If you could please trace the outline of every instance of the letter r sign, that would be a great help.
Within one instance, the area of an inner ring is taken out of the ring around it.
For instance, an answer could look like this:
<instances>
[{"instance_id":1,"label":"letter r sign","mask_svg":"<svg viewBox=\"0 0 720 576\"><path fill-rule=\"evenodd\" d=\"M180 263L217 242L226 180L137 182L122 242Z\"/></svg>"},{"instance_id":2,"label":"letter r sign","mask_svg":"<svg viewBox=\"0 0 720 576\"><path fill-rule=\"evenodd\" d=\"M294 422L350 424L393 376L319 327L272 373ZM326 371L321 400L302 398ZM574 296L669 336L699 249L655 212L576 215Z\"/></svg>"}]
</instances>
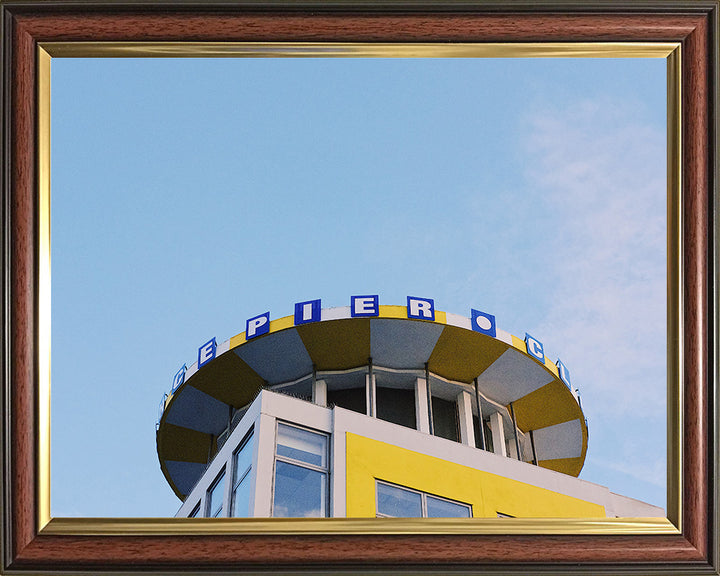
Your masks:
<instances>
[{"instance_id":1,"label":"letter r sign","mask_svg":"<svg viewBox=\"0 0 720 576\"><path fill-rule=\"evenodd\" d=\"M408 296L407 299L407 314L408 318L435 321L434 299L412 297Z\"/></svg>"}]
</instances>

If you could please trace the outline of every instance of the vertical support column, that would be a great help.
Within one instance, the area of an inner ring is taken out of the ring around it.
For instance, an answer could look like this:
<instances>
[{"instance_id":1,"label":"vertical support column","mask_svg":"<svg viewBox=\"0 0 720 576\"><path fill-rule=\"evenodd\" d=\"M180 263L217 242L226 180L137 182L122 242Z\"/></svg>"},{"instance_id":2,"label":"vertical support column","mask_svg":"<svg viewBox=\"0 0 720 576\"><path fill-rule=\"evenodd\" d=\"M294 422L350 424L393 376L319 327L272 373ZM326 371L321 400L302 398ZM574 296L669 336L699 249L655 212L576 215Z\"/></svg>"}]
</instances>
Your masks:
<instances>
[{"instance_id":1,"label":"vertical support column","mask_svg":"<svg viewBox=\"0 0 720 576\"><path fill-rule=\"evenodd\" d=\"M417 429L422 432L430 435L429 418L427 384L425 380L418 377L415 384L415 399L416 417Z\"/></svg>"},{"instance_id":2,"label":"vertical support column","mask_svg":"<svg viewBox=\"0 0 720 576\"><path fill-rule=\"evenodd\" d=\"M327 405L327 385L325 380L320 379L313 382L312 399L313 403L321 406L326 407Z\"/></svg>"},{"instance_id":3,"label":"vertical support column","mask_svg":"<svg viewBox=\"0 0 720 576\"><path fill-rule=\"evenodd\" d=\"M456 400L458 411L460 434L460 442L465 445L475 447L475 441L474 428L472 416L472 402L471 395L468 391L464 390L458 394Z\"/></svg>"},{"instance_id":4,"label":"vertical support column","mask_svg":"<svg viewBox=\"0 0 720 576\"><path fill-rule=\"evenodd\" d=\"M530 430L529 432L531 444L533 459L533 464L537 466L538 462L534 438L533 430Z\"/></svg>"},{"instance_id":5,"label":"vertical support column","mask_svg":"<svg viewBox=\"0 0 720 576\"><path fill-rule=\"evenodd\" d=\"M223 500L223 511L220 517L231 517L233 501L232 494L235 474L234 465L234 453L225 467L225 482Z\"/></svg>"},{"instance_id":6,"label":"vertical support column","mask_svg":"<svg viewBox=\"0 0 720 576\"><path fill-rule=\"evenodd\" d=\"M347 430L343 424L343 419L338 417L338 411L332 411L332 432L330 438L330 459L332 470L330 476L330 517L346 517L346 499L347 495L346 488L346 436Z\"/></svg>"},{"instance_id":7,"label":"vertical support column","mask_svg":"<svg viewBox=\"0 0 720 576\"><path fill-rule=\"evenodd\" d=\"M366 414L372 417L376 417L376 393L375 378L373 372L372 358L368 358L368 372L366 375Z\"/></svg>"},{"instance_id":8,"label":"vertical support column","mask_svg":"<svg viewBox=\"0 0 720 576\"><path fill-rule=\"evenodd\" d=\"M490 415L490 425L493 441L494 453L499 454L503 456L507 456L505 441L505 436L503 427L502 416L498 411Z\"/></svg>"},{"instance_id":9,"label":"vertical support column","mask_svg":"<svg viewBox=\"0 0 720 576\"><path fill-rule=\"evenodd\" d=\"M275 453L276 434L274 417L261 413L255 424L255 444L257 452L254 458L255 470L255 480L253 494L250 499L251 516L270 518L272 506L272 494Z\"/></svg>"},{"instance_id":10,"label":"vertical support column","mask_svg":"<svg viewBox=\"0 0 720 576\"><path fill-rule=\"evenodd\" d=\"M518 460L523 460L520 449L519 442L519 435L512 402L509 404L511 417L513 425L514 438L516 451L516 456Z\"/></svg>"},{"instance_id":11,"label":"vertical support column","mask_svg":"<svg viewBox=\"0 0 720 576\"><path fill-rule=\"evenodd\" d=\"M476 396L478 422L480 430L479 431L480 446L477 447L483 450L486 450L487 442L486 443L485 432L483 422L482 406L477 376L474 380L475 398Z\"/></svg>"},{"instance_id":12,"label":"vertical support column","mask_svg":"<svg viewBox=\"0 0 720 576\"><path fill-rule=\"evenodd\" d=\"M429 434L434 435L433 411L432 408L432 395L430 377L428 363L425 363L425 371L426 393L427 400L428 414Z\"/></svg>"}]
</instances>

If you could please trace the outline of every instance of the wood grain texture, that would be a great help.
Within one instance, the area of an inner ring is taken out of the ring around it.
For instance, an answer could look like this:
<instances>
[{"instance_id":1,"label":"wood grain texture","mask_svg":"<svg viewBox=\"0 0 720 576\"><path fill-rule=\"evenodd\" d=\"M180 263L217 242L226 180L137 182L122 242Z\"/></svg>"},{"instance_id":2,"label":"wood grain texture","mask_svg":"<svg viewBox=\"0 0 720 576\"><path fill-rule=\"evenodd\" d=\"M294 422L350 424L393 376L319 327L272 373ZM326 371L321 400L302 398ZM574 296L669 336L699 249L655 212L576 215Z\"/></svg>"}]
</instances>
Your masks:
<instances>
[{"instance_id":1,"label":"wood grain texture","mask_svg":"<svg viewBox=\"0 0 720 576\"><path fill-rule=\"evenodd\" d=\"M706 23L702 22L685 40L683 63L683 106L683 215L684 260L685 340L686 362L683 376L686 384L685 406L684 453L685 460L683 514L686 538L703 554L708 553L708 482L709 478L708 437L712 430L708 403L713 377L708 371L708 324L710 320L708 305L708 269L709 265L708 223L712 192L708 179L711 160L708 156L710 145L709 121L710 116L707 68L702 64L707 61L708 40Z\"/></svg>"},{"instance_id":2,"label":"wood grain texture","mask_svg":"<svg viewBox=\"0 0 720 576\"><path fill-rule=\"evenodd\" d=\"M653 562L674 563L702 563L703 556L679 536L610 536L604 537L574 536L501 536L482 537L471 536L376 536L216 537L119 537L115 538L79 537L50 537L26 550L18 564L24 568L39 570L61 566L68 562L68 550L72 551L70 565L85 569L118 567L128 563L166 568L173 566L200 566L217 570L235 567L289 566L310 568L388 566L408 568L412 566L458 567L464 565L501 564L596 564L629 565L651 557Z\"/></svg>"},{"instance_id":3,"label":"wood grain texture","mask_svg":"<svg viewBox=\"0 0 720 576\"><path fill-rule=\"evenodd\" d=\"M10 278L11 302L11 359L12 413L11 446L12 474L10 480L14 497L12 503L12 546L16 556L35 536L35 435L36 327L35 323L36 281L35 170L35 69L34 64L35 48L32 36L24 33L13 34L12 47L16 64L11 79L12 126L13 130L11 145L12 162L11 171L11 274Z\"/></svg>"},{"instance_id":4,"label":"wood grain texture","mask_svg":"<svg viewBox=\"0 0 720 576\"><path fill-rule=\"evenodd\" d=\"M589 572L621 566L653 571L663 569L709 571L708 540L715 532L709 522L711 457L708 440L712 425L709 401L712 373L708 353L709 290L711 193L715 182L711 129L713 89L711 72L716 53L711 47L710 12L679 10L591 13L508 13L408 11L404 13L369 12L218 10L203 12L185 7L181 10L154 8L108 11L106 3L87 9L43 9L38 5L7 10L13 24L12 53L12 185L9 191L12 207L11 297L12 315L12 569L25 570L191 569L195 571L281 568L308 571L380 568L471 570L501 566L507 571L582 566ZM35 427L34 396L36 372L35 273L36 228L35 181L35 42L81 40L243 41L493 42L512 41L683 41L683 178L684 306L683 349L684 408L683 535L657 536L254 536L136 536L90 537L36 535L35 521Z\"/></svg>"},{"instance_id":5,"label":"wood grain texture","mask_svg":"<svg viewBox=\"0 0 720 576\"><path fill-rule=\"evenodd\" d=\"M698 26L699 17L695 15L675 16L646 14L640 18L631 14L581 15L545 14L510 15L506 14L389 14L301 14L254 13L246 14L228 13L160 15L138 13L100 14L34 15L18 16L18 23L40 41L126 40L203 41L334 41L415 42L424 41L483 42L524 41L655 41L670 38L683 38Z\"/></svg>"}]
</instances>

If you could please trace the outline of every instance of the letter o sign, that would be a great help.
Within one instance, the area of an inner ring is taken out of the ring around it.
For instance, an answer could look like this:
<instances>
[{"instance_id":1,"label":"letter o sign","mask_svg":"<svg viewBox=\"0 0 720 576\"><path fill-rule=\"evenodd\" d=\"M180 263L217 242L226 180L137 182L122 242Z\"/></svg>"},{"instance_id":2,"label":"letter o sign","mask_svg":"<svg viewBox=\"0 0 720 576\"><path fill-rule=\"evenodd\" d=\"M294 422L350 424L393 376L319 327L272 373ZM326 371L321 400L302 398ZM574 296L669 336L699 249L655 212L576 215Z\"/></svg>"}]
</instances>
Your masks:
<instances>
[{"instance_id":1,"label":"letter o sign","mask_svg":"<svg viewBox=\"0 0 720 576\"><path fill-rule=\"evenodd\" d=\"M496 323L495 316L478 310L472 309L471 312L471 326L473 330L496 338Z\"/></svg>"}]
</instances>

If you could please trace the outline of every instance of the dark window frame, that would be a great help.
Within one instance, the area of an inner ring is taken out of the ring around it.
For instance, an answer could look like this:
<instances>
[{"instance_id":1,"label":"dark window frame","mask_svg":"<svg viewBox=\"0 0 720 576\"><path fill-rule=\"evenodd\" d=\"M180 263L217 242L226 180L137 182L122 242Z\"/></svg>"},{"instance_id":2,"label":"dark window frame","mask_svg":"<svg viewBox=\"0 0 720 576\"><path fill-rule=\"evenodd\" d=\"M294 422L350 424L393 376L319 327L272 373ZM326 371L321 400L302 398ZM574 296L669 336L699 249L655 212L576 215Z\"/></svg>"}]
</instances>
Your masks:
<instances>
[{"instance_id":1,"label":"dark window frame","mask_svg":"<svg viewBox=\"0 0 720 576\"><path fill-rule=\"evenodd\" d=\"M394 488L421 495L421 508L422 518L428 518L427 511L427 497L431 497L435 499L444 501L466 508L469 513L469 518L473 518L473 505L452 499L432 493L423 491L398 484L375 478L375 506L377 518L390 518L395 517L390 515L382 513L378 510L379 499L378 494L378 485L384 485L389 486Z\"/></svg>"}]
</instances>

